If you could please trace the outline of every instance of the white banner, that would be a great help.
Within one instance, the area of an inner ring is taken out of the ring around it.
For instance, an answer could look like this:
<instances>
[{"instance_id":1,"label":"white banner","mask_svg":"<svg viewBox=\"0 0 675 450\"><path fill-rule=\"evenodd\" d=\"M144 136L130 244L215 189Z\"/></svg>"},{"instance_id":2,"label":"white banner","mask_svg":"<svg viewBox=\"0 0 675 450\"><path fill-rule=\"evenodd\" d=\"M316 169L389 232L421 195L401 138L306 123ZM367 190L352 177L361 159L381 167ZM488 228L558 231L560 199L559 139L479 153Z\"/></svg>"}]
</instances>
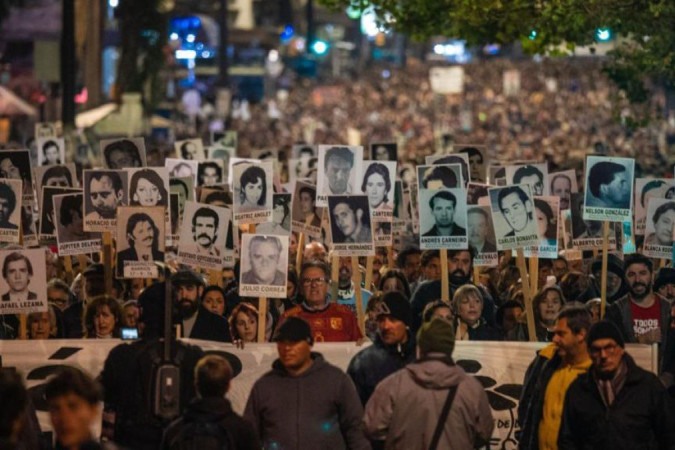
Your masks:
<instances>
[{"instance_id":1,"label":"white banner","mask_svg":"<svg viewBox=\"0 0 675 450\"><path fill-rule=\"evenodd\" d=\"M495 421L495 428L490 448L516 448L515 438L517 406L525 371L537 352L545 343L461 341L456 344L454 359L467 372L475 375L485 388L492 408ZM14 367L25 377L28 388L34 388L45 383L45 379L63 365L78 367L95 377L99 375L109 351L120 344L120 340L43 340L27 342L23 341L0 341L0 351L3 367ZM184 341L201 347L206 351L223 351L229 353L241 362L241 371L232 382L231 389L227 396L236 412L242 413L254 382L270 369L273 362L277 357L276 346L272 344L248 344L242 351L232 345L189 339ZM365 347L347 343L317 343L312 350L322 354L327 361L345 370L353 356ZM628 344L627 349L639 366L651 371L655 371L656 351L650 346ZM38 410L38 418L43 430L51 430L47 411Z\"/></svg>"}]
</instances>

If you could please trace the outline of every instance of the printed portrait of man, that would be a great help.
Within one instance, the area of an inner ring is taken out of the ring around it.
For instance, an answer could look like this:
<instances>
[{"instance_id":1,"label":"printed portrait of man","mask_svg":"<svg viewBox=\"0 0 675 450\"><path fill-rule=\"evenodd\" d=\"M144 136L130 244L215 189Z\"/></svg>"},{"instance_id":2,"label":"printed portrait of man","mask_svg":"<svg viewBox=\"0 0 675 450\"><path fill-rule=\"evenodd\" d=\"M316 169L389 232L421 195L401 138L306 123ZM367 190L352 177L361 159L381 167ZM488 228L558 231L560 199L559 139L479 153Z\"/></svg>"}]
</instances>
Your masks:
<instances>
[{"instance_id":1,"label":"printed portrait of man","mask_svg":"<svg viewBox=\"0 0 675 450\"><path fill-rule=\"evenodd\" d=\"M501 213L511 230L505 234L504 237L517 236L525 236L537 228L531 228L533 223L533 205L531 200L525 191L520 186L511 186L500 190L498 194L498 205Z\"/></svg>"},{"instance_id":2,"label":"printed portrait of man","mask_svg":"<svg viewBox=\"0 0 675 450\"><path fill-rule=\"evenodd\" d=\"M5 178L18 180L22 180L22 185L23 195L32 197L33 186L30 165L30 157L27 151L19 151L14 150L10 151L0 151L0 178Z\"/></svg>"},{"instance_id":3,"label":"printed portrait of man","mask_svg":"<svg viewBox=\"0 0 675 450\"><path fill-rule=\"evenodd\" d=\"M241 284L280 286L286 285L286 276L284 272L279 270L281 257L283 250L283 246L281 241L278 237L274 236L253 235L250 239L248 249L249 262L251 269L241 275Z\"/></svg>"},{"instance_id":4,"label":"printed portrait of man","mask_svg":"<svg viewBox=\"0 0 675 450\"><path fill-rule=\"evenodd\" d=\"M302 186L299 190L299 205L301 214L304 218L303 223L307 223L313 227L320 227L321 223L321 219L316 213L316 190L308 186Z\"/></svg>"},{"instance_id":5,"label":"printed portrait of man","mask_svg":"<svg viewBox=\"0 0 675 450\"><path fill-rule=\"evenodd\" d=\"M654 232L649 234L645 238L644 245L654 245L672 247L673 241L673 227L675 224L675 201L654 200L652 201L660 203L658 207L654 208L654 205L649 208L649 212L653 212L650 217Z\"/></svg>"},{"instance_id":6,"label":"printed portrait of man","mask_svg":"<svg viewBox=\"0 0 675 450\"><path fill-rule=\"evenodd\" d=\"M378 143L371 145L371 159L375 161L397 161L397 143Z\"/></svg>"},{"instance_id":7,"label":"printed portrait of man","mask_svg":"<svg viewBox=\"0 0 675 450\"><path fill-rule=\"evenodd\" d=\"M68 167L63 165L49 167L45 170L42 176L41 186L73 187L74 187L72 176L72 174Z\"/></svg>"},{"instance_id":8,"label":"printed portrait of man","mask_svg":"<svg viewBox=\"0 0 675 450\"><path fill-rule=\"evenodd\" d=\"M93 238L91 234L83 230L83 197L81 194L62 196L59 211L59 222L61 227L58 231L59 243L66 243L89 240Z\"/></svg>"},{"instance_id":9,"label":"printed portrait of man","mask_svg":"<svg viewBox=\"0 0 675 450\"><path fill-rule=\"evenodd\" d=\"M139 149L133 141L126 139L122 139L109 143L104 150L104 156L107 168L112 169L137 168L143 165L141 154Z\"/></svg>"},{"instance_id":10,"label":"printed portrait of man","mask_svg":"<svg viewBox=\"0 0 675 450\"><path fill-rule=\"evenodd\" d=\"M215 211L206 207L201 207L195 211L192 220L192 235L194 244L189 252L195 254L213 256L220 256L221 252L216 246L216 242L218 238L219 217Z\"/></svg>"},{"instance_id":11,"label":"printed portrait of man","mask_svg":"<svg viewBox=\"0 0 675 450\"><path fill-rule=\"evenodd\" d=\"M551 195L556 196L560 198L560 209L569 209L572 190L572 181L568 175L564 174L555 174L551 179L550 185L550 189Z\"/></svg>"},{"instance_id":12,"label":"printed portrait of man","mask_svg":"<svg viewBox=\"0 0 675 450\"><path fill-rule=\"evenodd\" d=\"M19 302L29 300L37 300L38 297L36 293L29 290L29 284L34 274L32 264L28 257L18 252L13 252L8 255L3 262L2 271L3 277L9 286L9 290L1 296L1 301L6 301Z\"/></svg>"},{"instance_id":13,"label":"printed portrait of man","mask_svg":"<svg viewBox=\"0 0 675 450\"><path fill-rule=\"evenodd\" d=\"M532 165L528 165L519 167L514 172L512 184L524 184L529 186L534 196L542 196L544 192L544 175L540 169Z\"/></svg>"},{"instance_id":14,"label":"printed portrait of man","mask_svg":"<svg viewBox=\"0 0 675 450\"><path fill-rule=\"evenodd\" d=\"M189 197L190 189L183 179L174 178L170 178L169 182L170 186L170 192L177 194L178 198L178 217L182 219L185 206L185 202L190 199Z\"/></svg>"},{"instance_id":15,"label":"printed portrait of man","mask_svg":"<svg viewBox=\"0 0 675 450\"><path fill-rule=\"evenodd\" d=\"M199 163L198 168L198 186L209 186L223 183L223 179L222 175L223 169L214 161L209 161L205 162Z\"/></svg>"},{"instance_id":16,"label":"printed portrait of man","mask_svg":"<svg viewBox=\"0 0 675 450\"><path fill-rule=\"evenodd\" d=\"M126 237L128 248L117 253L117 266L118 276L123 276L124 261L141 261L146 262L163 261L164 257L164 253L159 249L160 230L155 224L154 220L146 213L134 213L129 218L126 225Z\"/></svg>"},{"instance_id":17,"label":"printed portrait of man","mask_svg":"<svg viewBox=\"0 0 675 450\"><path fill-rule=\"evenodd\" d=\"M170 177L174 178L178 178L193 177L194 175L194 171L192 167L187 163L183 162L179 162L172 167L170 173Z\"/></svg>"},{"instance_id":18,"label":"printed portrait of man","mask_svg":"<svg viewBox=\"0 0 675 450\"><path fill-rule=\"evenodd\" d=\"M479 183L485 183L485 170L484 159L483 155L478 148L474 147L464 147L460 149L459 148L458 153L466 154L468 156L470 173L471 181Z\"/></svg>"},{"instance_id":19,"label":"printed portrait of man","mask_svg":"<svg viewBox=\"0 0 675 450\"><path fill-rule=\"evenodd\" d=\"M422 235L426 237L439 236L466 236L466 229L458 225L454 220L455 213L457 206L457 198L453 193L446 191L439 191L432 196L429 201L429 206L434 219L434 226Z\"/></svg>"},{"instance_id":20,"label":"printed portrait of man","mask_svg":"<svg viewBox=\"0 0 675 450\"><path fill-rule=\"evenodd\" d=\"M350 186L350 179L352 171L354 167L354 153L347 147L331 147L326 152L324 162L324 168L327 183L324 184L324 194L329 195L344 195L352 193L352 186Z\"/></svg>"},{"instance_id":21,"label":"printed portrait of man","mask_svg":"<svg viewBox=\"0 0 675 450\"><path fill-rule=\"evenodd\" d=\"M183 159L188 160L192 160L199 159L203 157L202 153L195 142L191 140L187 140L180 145L180 154Z\"/></svg>"},{"instance_id":22,"label":"printed portrait of man","mask_svg":"<svg viewBox=\"0 0 675 450\"><path fill-rule=\"evenodd\" d=\"M86 220L114 219L116 216L116 210L118 206L122 206L124 194L122 181L119 173L113 172L92 172L89 182L89 188L87 192L94 210L86 215Z\"/></svg>"},{"instance_id":23,"label":"printed portrait of man","mask_svg":"<svg viewBox=\"0 0 675 450\"><path fill-rule=\"evenodd\" d=\"M458 177L451 167L447 166L432 166L423 172L421 179L421 188L433 190L444 188L455 188L459 187Z\"/></svg>"},{"instance_id":24,"label":"printed portrait of man","mask_svg":"<svg viewBox=\"0 0 675 450\"><path fill-rule=\"evenodd\" d=\"M17 206L17 198L12 186L6 183L0 183L0 229L14 230L18 230L18 225L9 221Z\"/></svg>"},{"instance_id":25,"label":"printed portrait of man","mask_svg":"<svg viewBox=\"0 0 675 450\"><path fill-rule=\"evenodd\" d=\"M463 184L466 185L470 181L469 174L469 166L467 162L463 157L456 155L447 155L433 160L432 165L439 165L456 164L460 165ZM452 187L457 187L456 185Z\"/></svg>"},{"instance_id":26,"label":"printed portrait of man","mask_svg":"<svg viewBox=\"0 0 675 450\"><path fill-rule=\"evenodd\" d=\"M469 245L473 250L474 256L483 253L492 253L497 252L496 244L488 238L488 236L490 229L490 217L487 211L481 207L472 207L467 210L467 224Z\"/></svg>"},{"instance_id":27,"label":"printed portrait of man","mask_svg":"<svg viewBox=\"0 0 675 450\"><path fill-rule=\"evenodd\" d=\"M588 191L592 196L587 195L586 200L586 206L597 207L602 207L616 209L629 209L632 184L632 177L625 165L610 161L601 161L594 164L589 170L587 183Z\"/></svg>"},{"instance_id":28,"label":"printed portrait of man","mask_svg":"<svg viewBox=\"0 0 675 450\"><path fill-rule=\"evenodd\" d=\"M53 165L57 165L62 163L61 156L61 149L57 141L50 139L43 143L42 144L42 159L42 165L46 166Z\"/></svg>"},{"instance_id":29,"label":"printed portrait of man","mask_svg":"<svg viewBox=\"0 0 675 450\"><path fill-rule=\"evenodd\" d=\"M332 235L334 243L367 243L372 242L372 232L370 226L370 218L367 201L367 197L340 198L333 198L329 197L329 204L332 221Z\"/></svg>"}]
</instances>

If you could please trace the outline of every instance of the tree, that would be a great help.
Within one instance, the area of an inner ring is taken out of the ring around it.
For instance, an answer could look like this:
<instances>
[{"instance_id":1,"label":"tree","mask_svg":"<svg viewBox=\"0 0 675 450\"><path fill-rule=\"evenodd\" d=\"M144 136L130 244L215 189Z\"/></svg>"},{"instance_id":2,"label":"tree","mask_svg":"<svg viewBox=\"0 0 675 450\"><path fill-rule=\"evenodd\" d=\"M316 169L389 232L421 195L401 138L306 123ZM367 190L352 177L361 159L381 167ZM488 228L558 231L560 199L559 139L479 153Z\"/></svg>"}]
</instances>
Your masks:
<instances>
[{"instance_id":1,"label":"tree","mask_svg":"<svg viewBox=\"0 0 675 450\"><path fill-rule=\"evenodd\" d=\"M419 40L439 35L466 39L469 44L482 45L490 43L506 44L519 41L527 52L554 55L569 53L578 45L594 45L598 28L608 28L621 37L616 49L610 52L604 71L633 102L642 102L649 98L653 83L663 85L672 90L675 86L675 1L671 0L397 0L317 0L328 7L337 10L352 7L363 11L372 5L379 17L391 16L388 26Z\"/></svg>"}]
</instances>

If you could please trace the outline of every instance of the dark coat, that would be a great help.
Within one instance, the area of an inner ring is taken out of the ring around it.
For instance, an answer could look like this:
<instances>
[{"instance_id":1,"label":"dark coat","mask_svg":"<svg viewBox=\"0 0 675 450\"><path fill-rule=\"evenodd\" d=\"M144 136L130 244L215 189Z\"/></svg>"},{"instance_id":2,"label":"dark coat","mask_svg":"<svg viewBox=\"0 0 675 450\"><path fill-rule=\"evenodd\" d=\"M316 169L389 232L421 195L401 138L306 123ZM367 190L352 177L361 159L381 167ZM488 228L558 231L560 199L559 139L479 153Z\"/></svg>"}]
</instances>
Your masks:
<instances>
[{"instance_id":1,"label":"dark coat","mask_svg":"<svg viewBox=\"0 0 675 450\"><path fill-rule=\"evenodd\" d=\"M36 293L29 290L27 299L30 300L37 300L38 297ZM10 293L8 292L1 296L1 300L4 301L9 301L10 299Z\"/></svg>"},{"instance_id":2,"label":"dark coat","mask_svg":"<svg viewBox=\"0 0 675 450\"><path fill-rule=\"evenodd\" d=\"M453 226L451 234L447 236L459 237L467 235L466 229L460 226L455 223ZM426 237L438 237L443 236L435 224L429 231L426 232L421 236Z\"/></svg>"},{"instance_id":3,"label":"dark coat","mask_svg":"<svg viewBox=\"0 0 675 450\"><path fill-rule=\"evenodd\" d=\"M469 340L474 341L500 341L504 339L501 333L497 328L490 325L481 317L480 321L480 325L474 328L470 327L468 329Z\"/></svg>"},{"instance_id":4,"label":"dark coat","mask_svg":"<svg viewBox=\"0 0 675 450\"><path fill-rule=\"evenodd\" d=\"M666 394L665 388L655 375L637 366L630 355L625 354L624 359L628 369L624 386L618 393L612 405L607 407L603 401L596 383L592 370L580 376L572 383L567 392L558 442L559 450L589 450L593 449L632 450L670 450L675 449L675 413L672 401Z\"/></svg>"},{"instance_id":5,"label":"dark coat","mask_svg":"<svg viewBox=\"0 0 675 450\"><path fill-rule=\"evenodd\" d=\"M62 318L63 330L64 328L63 334L65 338L76 339L81 339L84 335L82 320L84 309L84 305L82 301L79 301L68 306L63 312Z\"/></svg>"},{"instance_id":6,"label":"dark coat","mask_svg":"<svg viewBox=\"0 0 675 450\"><path fill-rule=\"evenodd\" d=\"M518 407L518 420L521 430L515 434L521 449L538 450L539 440L538 429L542 418L543 408L546 388L553 374L560 366L562 358L549 346L537 352L537 355L528 368L525 375Z\"/></svg>"},{"instance_id":7,"label":"dark coat","mask_svg":"<svg viewBox=\"0 0 675 450\"><path fill-rule=\"evenodd\" d=\"M354 383L361 401L364 407L378 383L388 376L415 360L416 352L416 347L415 340L409 336L407 342L399 347L398 345L389 346L383 343L379 334L372 345L362 350L352 358L347 369L347 373L351 378Z\"/></svg>"},{"instance_id":8,"label":"dark coat","mask_svg":"<svg viewBox=\"0 0 675 450\"><path fill-rule=\"evenodd\" d=\"M197 317L190 334L189 338L223 342L231 342L231 338L229 330L229 325L226 319L223 317L213 313L200 305L197 313Z\"/></svg>"},{"instance_id":9,"label":"dark coat","mask_svg":"<svg viewBox=\"0 0 675 450\"><path fill-rule=\"evenodd\" d=\"M262 447L251 423L234 413L228 399L211 397L193 399L188 406L183 416L173 422L165 432L161 449L170 450L184 428L193 423L219 424L227 433L230 442L236 450L258 450Z\"/></svg>"}]
</instances>

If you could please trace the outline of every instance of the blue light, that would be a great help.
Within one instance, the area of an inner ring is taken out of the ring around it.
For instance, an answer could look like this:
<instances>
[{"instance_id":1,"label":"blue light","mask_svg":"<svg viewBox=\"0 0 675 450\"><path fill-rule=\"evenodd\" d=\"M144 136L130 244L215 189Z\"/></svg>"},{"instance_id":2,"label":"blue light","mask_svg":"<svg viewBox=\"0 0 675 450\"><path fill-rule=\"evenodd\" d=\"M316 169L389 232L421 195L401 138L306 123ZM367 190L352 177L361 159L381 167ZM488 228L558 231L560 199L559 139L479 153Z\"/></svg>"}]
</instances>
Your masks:
<instances>
[{"instance_id":1,"label":"blue light","mask_svg":"<svg viewBox=\"0 0 675 450\"><path fill-rule=\"evenodd\" d=\"M328 50L328 45L325 41L318 40L313 43L311 48L313 52L318 55L322 55L326 53Z\"/></svg>"},{"instance_id":2,"label":"blue light","mask_svg":"<svg viewBox=\"0 0 675 450\"><path fill-rule=\"evenodd\" d=\"M531 40L535 40L537 36L537 31L533 29L529 35L529 39Z\"/></svg>"},{"instance_id":3,"label":"blue light","mask_svg":"<svg viewBox=\"0 0 675 450\"><path fill-rule=\"evenodd\" d=\"M611 40L613 36L612 37L612 32L610 28L598 28L595 33L597 41L600 42L607 42Z\"/></svg>"},{"instance_id":4,"label":"blue light","mask_svg":"<svg viewBox=\"0 0 675 450\"><path fill-rule=\"evenodd\" d=\"M286 41L290 39L294 36L294 30L293 26L289 25L286 25L280 35L280 39L283 41Z\"/></svg>"}]
</instances>

